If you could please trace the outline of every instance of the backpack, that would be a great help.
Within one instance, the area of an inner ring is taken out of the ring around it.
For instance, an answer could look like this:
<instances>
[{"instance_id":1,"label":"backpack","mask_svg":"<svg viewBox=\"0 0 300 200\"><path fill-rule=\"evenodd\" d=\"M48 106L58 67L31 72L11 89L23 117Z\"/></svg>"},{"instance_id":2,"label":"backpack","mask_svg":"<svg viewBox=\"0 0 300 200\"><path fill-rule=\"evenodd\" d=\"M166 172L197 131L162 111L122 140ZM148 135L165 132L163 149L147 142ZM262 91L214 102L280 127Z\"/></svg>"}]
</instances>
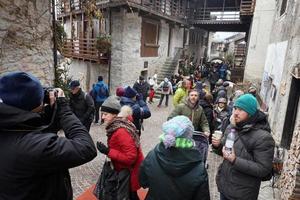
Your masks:
<instances>
[{"instance_id":1,"label":"backpack","mask_svg":"<svg viewBox=\"0 0 300 200\"><path fill-rule=\"evenodd\" d=\"M163 92L168 92L169 88L169 83L164 81L162 88Z\"/></svg>"},{"instance_id":2,"label":"backpack","mask_svg":"<svg viewBox=\"0 0 300 200\"><path fill-rule=\"evenodd\" d=\"M99 88L98 92L98 96L101 98L104 98L108 96L107 91L107 90L104 85L101 85Z\"/></svg>"}]
</instances>

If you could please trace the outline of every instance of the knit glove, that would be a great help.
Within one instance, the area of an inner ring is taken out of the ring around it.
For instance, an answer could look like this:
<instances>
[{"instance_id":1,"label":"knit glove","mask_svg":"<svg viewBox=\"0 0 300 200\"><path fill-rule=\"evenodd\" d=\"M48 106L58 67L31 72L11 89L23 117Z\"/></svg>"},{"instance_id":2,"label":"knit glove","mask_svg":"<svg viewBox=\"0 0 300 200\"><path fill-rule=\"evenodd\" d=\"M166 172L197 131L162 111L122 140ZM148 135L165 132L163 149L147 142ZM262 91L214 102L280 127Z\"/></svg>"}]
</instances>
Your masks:
<instances>
[{"instance_id":1,"label":"knit glove","mask_svg":"<svg viewBox=\"0 0 300 200\"><path fill-rule=\"evenodd\" d=\"M108 155L109 151L109 148L101 142L97 142L96 145L97 145L97 149L102 153L106 155Z\"/></svg>"}]
</instances>

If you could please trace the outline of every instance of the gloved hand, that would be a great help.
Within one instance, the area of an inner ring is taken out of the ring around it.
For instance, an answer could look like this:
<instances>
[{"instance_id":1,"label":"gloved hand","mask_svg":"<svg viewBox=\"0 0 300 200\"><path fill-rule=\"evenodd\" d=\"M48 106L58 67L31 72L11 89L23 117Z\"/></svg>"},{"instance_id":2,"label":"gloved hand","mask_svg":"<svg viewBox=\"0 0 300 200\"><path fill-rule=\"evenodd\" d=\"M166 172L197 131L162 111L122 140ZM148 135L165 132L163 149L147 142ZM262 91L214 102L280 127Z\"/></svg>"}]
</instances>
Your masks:
<instances>
[{"instance_id":1,"label":"gloved hand","mask_svg":"<svg viewBox=\"0 0 300 200\"><path fill-rule=\"evenodd\" d=\"M99 142L97 141L96 145L98 150L102 153L106 155L108 155L109 151L109 148L101 142Z\"/></svg>"}]
</instances>

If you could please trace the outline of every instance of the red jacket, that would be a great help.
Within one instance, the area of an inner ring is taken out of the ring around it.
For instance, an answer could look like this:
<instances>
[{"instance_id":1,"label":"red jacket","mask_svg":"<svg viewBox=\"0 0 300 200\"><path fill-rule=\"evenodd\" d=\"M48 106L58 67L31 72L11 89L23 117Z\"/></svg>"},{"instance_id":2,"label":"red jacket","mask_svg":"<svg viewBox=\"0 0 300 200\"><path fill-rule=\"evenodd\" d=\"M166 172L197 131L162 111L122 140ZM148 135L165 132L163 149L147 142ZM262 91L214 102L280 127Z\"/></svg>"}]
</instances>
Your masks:
<instances>
[{"instance_id":1,"label":"red jacket","mask_svg":"<svg viewBox=\"0 0 300 200\"><path fill-rule=\"evenodd\" d=\"M127 168L132 169L130 170L131 176L131 190L133 191L137 191L140 187L139 180L138 182L138 177L140 165L144 158L141 148L137 148L133 139L128 131L124 128L120 128L114 132L108 142L109 152L108 156L112 161L116 170L119 171L122 169Z\"/></svg>"}]
</instances>

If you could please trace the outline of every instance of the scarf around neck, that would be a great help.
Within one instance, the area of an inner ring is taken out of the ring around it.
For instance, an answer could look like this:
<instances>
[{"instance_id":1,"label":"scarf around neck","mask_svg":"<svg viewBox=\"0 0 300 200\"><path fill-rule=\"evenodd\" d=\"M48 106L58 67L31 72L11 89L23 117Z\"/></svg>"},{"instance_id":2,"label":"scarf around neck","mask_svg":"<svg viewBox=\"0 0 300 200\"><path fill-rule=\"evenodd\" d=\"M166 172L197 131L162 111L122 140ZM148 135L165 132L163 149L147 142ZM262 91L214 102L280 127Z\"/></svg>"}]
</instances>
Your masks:
<instances>
[{"instance_id":1,"label":"scarf around neck","mask_svg":"<svg viewBox=\"0 0 300 200\"><path fill-rule=\"evenodd\" d=\"M140 139L137 133L137 131L135 125L133 123L123 119L119 117L118 117L114 119L106 128L108 140L112 137L113 133L120 128L125 128L129 133L133 139L137 148L138 147L140 146Z\"/></svg>"}]
</instances>

